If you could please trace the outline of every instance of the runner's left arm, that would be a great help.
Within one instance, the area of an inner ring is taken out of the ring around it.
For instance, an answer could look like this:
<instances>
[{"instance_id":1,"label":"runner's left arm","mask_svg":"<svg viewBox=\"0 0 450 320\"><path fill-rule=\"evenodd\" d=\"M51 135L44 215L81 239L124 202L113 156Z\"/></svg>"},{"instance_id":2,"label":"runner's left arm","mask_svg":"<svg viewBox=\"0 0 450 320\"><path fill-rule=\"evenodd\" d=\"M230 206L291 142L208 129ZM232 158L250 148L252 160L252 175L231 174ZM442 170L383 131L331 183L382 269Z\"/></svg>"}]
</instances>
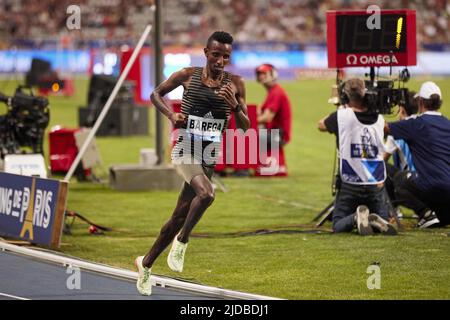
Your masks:
<instances>
[{"instance_id":1,"label":"runner's left arm","mask_svg":"<svg viewBox=\"0 0 450 320\"><path fill-rule=\"evenodd\" d=\"M246 94L245 91L245 84L242 78L238 76L234 76L232 79L233 81L221 88L218 94L223 97L234 113L237 127L246 130L250 127L250 121L248 117L248 113L247 108L245 101Z\"/></svg>"}]
</instances>

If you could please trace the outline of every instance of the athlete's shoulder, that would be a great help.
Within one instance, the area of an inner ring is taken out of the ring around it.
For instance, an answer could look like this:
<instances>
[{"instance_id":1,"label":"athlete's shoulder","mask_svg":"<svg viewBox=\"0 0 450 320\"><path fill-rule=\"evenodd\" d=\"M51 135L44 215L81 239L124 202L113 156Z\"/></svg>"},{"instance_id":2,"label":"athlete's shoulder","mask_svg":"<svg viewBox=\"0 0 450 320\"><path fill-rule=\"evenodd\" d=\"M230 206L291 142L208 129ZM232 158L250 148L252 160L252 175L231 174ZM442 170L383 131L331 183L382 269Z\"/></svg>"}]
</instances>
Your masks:
<instances>
[{"instance_id":1,"label":"athlete's shoulder","mask_svg":"<svg viewBox=\"0 0 450 320\"><path fill-rule=\"evenodd\" d=\"M237 88L237 91L245 91L245 83L244 78L238 75L234 74L228 72L228 75L230 79L232 84Z\"/></svg>"},{"instance_id":2,"label":"athlete's shoulder","mask_svg":"<svg viewBox=\"0 0 450 320\"><path fill-rule=\"evenodd\" d=\"M180 77L188 79L189 78L195 73L196 67L186 67L181 69L177 72Z\"/></svg>"},{"instance_id":3,"label":"athlete's shoulder","mask_svg":"<svg viewBox=\"0 0 450 320\"><path fill-rule=\"evenodd\" d=\"M225 72L229 75L228 76L232 82L236 84L240 83L244 83L244 79L240 75L234 74L230 72Z\"/></svg>"},{"instance_id":4,"label":"athlete's shoulder","mask_svg":"<svg viewBox=\"0 0 450 320\"><path fill-rule=\"evenodd\" d=\"M186 67L188 68L183 68L173 73L167 81L171 83L173 83L177 85L182 85L185 87L190 81L195 71L195 68L191 67Z\"/></svg>"}]
</instances>

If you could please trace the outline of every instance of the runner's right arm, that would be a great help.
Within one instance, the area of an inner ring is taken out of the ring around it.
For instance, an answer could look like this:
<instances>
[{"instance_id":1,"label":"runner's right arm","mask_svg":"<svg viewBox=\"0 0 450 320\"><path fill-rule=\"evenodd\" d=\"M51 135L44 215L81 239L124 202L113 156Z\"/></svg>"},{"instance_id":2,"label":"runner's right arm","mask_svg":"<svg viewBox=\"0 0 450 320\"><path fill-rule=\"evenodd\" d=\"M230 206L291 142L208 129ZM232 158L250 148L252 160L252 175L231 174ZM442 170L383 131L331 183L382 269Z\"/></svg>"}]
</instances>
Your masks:
<instances>
[{"instance_id":1,"label":"runner's right arm","mask_svg":"<svg viewBox=\"0 0 450 320\"><path fill-rule=\"evenodd\" d=\"M170 106L169 107L163 98L167 93L172 91L181 85L186 89L193 72L193 68L185 68L172 74L168 79L164 81L158 86L155 89L152 93L150 98L155 107L169 119L175 127L177 127L184 123L186 119L184 115L180 113L175 113Z\"/></svg>"}]
</instances>

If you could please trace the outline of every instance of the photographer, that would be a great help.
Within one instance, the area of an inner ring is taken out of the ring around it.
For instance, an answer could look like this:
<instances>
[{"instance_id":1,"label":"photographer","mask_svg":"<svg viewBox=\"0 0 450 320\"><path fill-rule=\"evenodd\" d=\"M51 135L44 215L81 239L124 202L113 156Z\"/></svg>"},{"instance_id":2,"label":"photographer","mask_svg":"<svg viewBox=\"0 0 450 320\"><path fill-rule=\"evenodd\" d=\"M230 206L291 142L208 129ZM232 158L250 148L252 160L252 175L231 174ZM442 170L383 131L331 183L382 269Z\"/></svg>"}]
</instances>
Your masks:
<instances>
[{"instance_id":1,"label":"photographer","mask_svg":"<svg viewBox=\"0 0 450 320\"><path fill-rule=\"evenodd\" d=\"M351 232L356 226L360 235L371 235L374 231L386 234L396 234L394 227L388 223L388 210L385 197L384 183L386 176L386 170L383 155L384 148L383 141L384 116L370 111L364 104L365 87L364 81L354 78L345 82L342 98L346 104L327 117L319 121L318 127L320 131L335 134L340 160L340 172L339 177L341 182L335 200L333 215L333 232Z\"/></svg>"},{"instance_id":2,"label":"photographer","mask_svg":"<svg viewBox=\"0 0 450 320\"><path fill-rule=\"evenodd\" d=\"M408 199L408 201L400 201L396 198L395 189L401 188L401 186L394 186L394 176L402 171L408 170L413 172L416 171L410 149L407 143L402 139L395 140L391 135L389 135L385 144L385 153L384 158L386 162L387 176L385 183L388 194L391 201L395 208L396 213L400 219L402 217L399 206L402 205L414 210L416 206L410 202L415 200L413 199ZM418 98L415 91L409 91L408 93L407 100L399 104L398 120L406 120L417 116L419 107L418 102ZM393 165L387 162L392 155L393 157Z\"/></svg>"},{"instance_id":3,"label":"photographer","mask_svg":"<svg viewBox=\"0 0 450 320\"><path fill-rule=\"evenodd\" d=\"M396 139L402 139L408 144L412 154L416 171L404 171L397 174L394 178L395 189L397 199L401 201L409 201L414 210L418 214L420 219L416 227L427 228L433 226L450 224L450 121L437 111L442 104L441 89L434 83L429 81L423 83L418 94L419 104L419 117L386 124L385 131Z\"/></svg>"}]
</instances>

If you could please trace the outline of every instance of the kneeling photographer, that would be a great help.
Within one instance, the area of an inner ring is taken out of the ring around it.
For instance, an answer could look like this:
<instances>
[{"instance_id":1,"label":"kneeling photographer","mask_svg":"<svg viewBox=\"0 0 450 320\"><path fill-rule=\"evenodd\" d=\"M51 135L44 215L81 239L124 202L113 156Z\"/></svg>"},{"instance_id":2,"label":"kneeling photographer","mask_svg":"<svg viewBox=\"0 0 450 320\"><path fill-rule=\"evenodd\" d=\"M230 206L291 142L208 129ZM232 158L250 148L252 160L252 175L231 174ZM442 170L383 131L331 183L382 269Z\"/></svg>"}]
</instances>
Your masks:
<instances>
[{"instance_id":1,"label":"kneeling photographer","mask_svg":"<svg viewBox=\"0 0 450 320\"><path fill-rule=\"evenodd\" d=\"M442 104L442 96L440 88L434 82L428 81L423 83L418 94L420 116L406 120L399 121L386 124L385 131L396 139L402 139L409 145L414 161L415 171L404 171L397 174L394 179L396 197L401 201L406 201L414 199L414 210L419 216L417 227L422 228L446 225L450 223L450 121L438 111Z\"/></svg>"},{"instance_id":2,"label":"kneeling photographer","mask_svg":"<svg viewBox=\"0 0 450 320\"><path fill-rule=\"evenodd\" d=\"M333 219L333 232L352 232L356 226L360 235L369 235L378 232L392 235L397 233L394 227L388 223L388 208L385 195L384 182L386 178L386 170L383 158L384 149L383 140L385 123L383 116L374 111L369 110L364 103L366 88L363 80L355 78L346 81L342 89L341 102L342 106L327 117L319 121L318 127L320 131L336 134L336 141L340 160L339 177L340 181L334 204Z\"/></svg>"},{"instance_id":3,"label":"kneeling photographer","mask_svg":"<svg viewBox=\"0 0 450 320\"><path fill-rule=\"evenodd\" d=\"M416 171L412 155L408 144L402 139L395 139L389 134L386 139L385 148L385 153L384 158L386 163L387 177L385 184L388 195L394 208L393 208L398 218L403 216L400 209L400 206L404 206L413 210L416 210L418 200L414 198L405 198L397 199L396 194L402 187L394 184L394 177L402 171L409 171L414 172ZM417 94L415 91L408 91L405 101L400 101L399 105L398 118L400 120L405 120L416 117L419 109ZM389 163L388 162L391 156L393 157L393 164Z\"/></svg>"}]
</instances>

